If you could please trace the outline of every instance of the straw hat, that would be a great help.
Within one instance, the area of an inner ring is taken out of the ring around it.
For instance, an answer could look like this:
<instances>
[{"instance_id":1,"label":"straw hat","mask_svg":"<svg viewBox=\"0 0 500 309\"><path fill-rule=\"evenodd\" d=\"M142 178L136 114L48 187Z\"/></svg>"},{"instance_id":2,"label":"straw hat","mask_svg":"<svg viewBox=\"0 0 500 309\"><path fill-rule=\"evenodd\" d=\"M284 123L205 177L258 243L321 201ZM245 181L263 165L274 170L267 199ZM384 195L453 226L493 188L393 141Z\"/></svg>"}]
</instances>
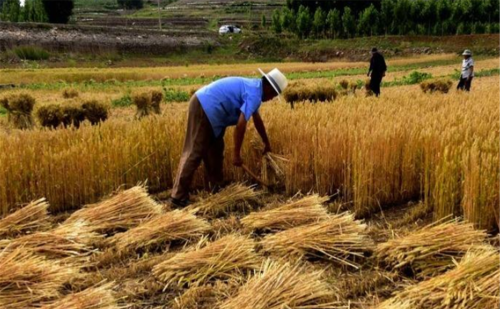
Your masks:
<instances>
[{"instance_id":1,"label":"straw hat","mask_svg":"<svg viewBox=\"0 0 500 309\"><path fill-rule=\"evenodd\" d=\"M472 52L468 49L466 49L463 53L462 55L465 56L472 56Z\"/></svg>"},{"instance_id":2,"label":"straw hat","mask_svg":"<svg viewBox=\"0 0 500 309\"><path fill-rule=\"evenodd\" d=\"M287 78L285 76L280 70L276 68L266 74L259 68L259 72L268 80L273 88L277 93L281 101L281 95L283 91L284 91L288 84Z\"/></svg>"}]
</instances>

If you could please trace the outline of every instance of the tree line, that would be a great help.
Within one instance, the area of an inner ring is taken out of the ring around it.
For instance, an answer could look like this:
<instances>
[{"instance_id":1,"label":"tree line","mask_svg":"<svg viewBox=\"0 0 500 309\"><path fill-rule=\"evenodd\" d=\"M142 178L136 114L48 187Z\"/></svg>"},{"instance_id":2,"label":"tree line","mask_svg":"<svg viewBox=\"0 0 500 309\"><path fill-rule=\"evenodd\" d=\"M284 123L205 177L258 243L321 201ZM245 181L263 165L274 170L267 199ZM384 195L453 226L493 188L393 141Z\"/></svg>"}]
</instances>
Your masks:
<instances>
[{"instance_id":1,"label":"tree line","mask_svg":"<svg viewBox=\"0 0 500 309\"><path fill-rule=\"evenodd\" d=\"M499 0L389 0L356 2L352 1L309 1L287 0L287 4L283 9L274 11L272 15L271 26L276 33L288 32L293 33L302 38L312 37L319 38L351 38L359 36L390 35L443 35L466 34L499 33Z\"/></svg>"},{"instance_id":2,"label":"tree line","mask_svg":"<svg viewBox=\"0 0 500 309\"><path fill-rule=\"evenodd\" d=\"M19 0L5 0L1 1L1 12L0 17L2 21L19 22L39 22L62 23L67 23L72 13L74 5L73 0L24 0L24 6L21 5Z\"/></svg>"}]
</instances>

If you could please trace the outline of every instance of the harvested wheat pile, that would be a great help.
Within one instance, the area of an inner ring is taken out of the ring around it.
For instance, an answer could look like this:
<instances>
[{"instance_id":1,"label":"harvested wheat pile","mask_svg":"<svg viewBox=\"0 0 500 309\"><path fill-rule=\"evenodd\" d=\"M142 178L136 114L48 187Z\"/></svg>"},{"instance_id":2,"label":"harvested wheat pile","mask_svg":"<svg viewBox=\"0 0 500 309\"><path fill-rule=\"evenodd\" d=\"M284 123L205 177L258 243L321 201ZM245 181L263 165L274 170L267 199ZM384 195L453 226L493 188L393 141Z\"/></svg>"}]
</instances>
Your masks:
<instances>
[{"instance_id":1,"label":"harvested wheat pile","mask_svg":"<svg viewBox=\"0 0 500 309\"><path fill-rule=\"evenodd\" d=\"M186 210L192 210L194 213L209 217L216 217L229 214L230 212L239 210L243 211L251 209L251 204L258 202L258 197L263 193L255 190L253 186L247 186L237 183L228 186L219 192L188 206Z\"/></svg>"},{"instance_id":2,"label":"harvested wheat pile","mask_svg":"<svg viewBox=\"0 0 500 309\"><path fill-rule=\"evenodd\" d=\"M499 260L500 256L498 252L494 247L483 247L477 248L472 248L455 268L441 275L422 282L418 284L410 286L403 291L398 293L392 298L379 305L376 309L387 309L391 308L406 309L425 309L429 308L438 309L448 309L452 308L463 309L474 309L497 308L500 302L500 267Z\"/></svg>"},{"instance_id":3,"label":"harvested wheat pile","mask_svg":"<svg viewBox=\"0 0 500 309\"><path fill-rule=\"evenodd\" d=\"M73 125L74 127L79 128L81 123L85 120L85 112L83 109L82 105L72 104L66 104L62 106L61 107L61 123L66 127Z\"/></svg>"},{"instance_id":4,"label":"harvested wheat pile","mask_svg":"<svg viewBox=\"0 0 500 309\"><path fill-rule=\"evenodd\" d=\"M92 287L77 293L70 294L59 300L51 304L42 306L41 309L112 309L127 308L123 306L119 306L112 292L113 283L107 283L96 287Z\"/></svg>"},{"instance_id":5,"label":"harvested wheat pile","mask_svg":"<svg viewBox=\"0 0 500 309\"><path fill-rule=\"evenodd\" d=\"M267 229L275 231L282 230L294 227L319 221L328 218L327 210L321 205L329 199L315 194L296 200L290 201L279 207L269 210L257 212L253 212L241 220L242 224L249 229Z\"/></svg>"},{"instance_id":6,"label":"harvested wheat pile","mask_svg":"<svg viewBox=\"0 0 500 309\"><path fill-rule=\"evenodd\" d=\"M207 283L209 280L218 279L227 280L236 276L241 275L246 271L259 269L260 264L260 260L254 249L255 244L253 240L247 237L235 235L228 235L201 248L186 252L181 252L159 264L153 268L153 275L165 284L165 289L172 284L182 286L186 284L195 286Z\"/></svg>"},{"instance_id":7,"label":"harvested wheat pile","mask_svg":"<svg viewBox=\"0 0 500 309\"><path fill-rule=\"evenodd\" d=\"M28 232L31 232L48 227L48 208L49 206L45 199L40 199L30 203L22 208L7 216L1 219L0 220L0 238L15 237L19 236Z\"/></svg>"},{"instance_id":8,"label":"harvested wheat pile","mask_svg":"<svg viewBox=\"0 0 500 309\"><path fill-rule=\"evenodd\" d=\"M142 93L138 94L134 94L132 97L132 101L134 105L135 105L137 109L135 117L139 119L145 117L149 115L151 111L151 95L148 93Z\"/></svg>"},{"instance_id":9,"label":"harvested wheat pile","mask_svg":"<svg viewBox=\"0 0 500 309\"><path fill-rule=\"evenodd\" d=\"M7 250L12 250L18 248L22 248L27 251L43 255L49 258L56 259L65 259L63 260L70 263L83 264L88 263L89 259L89 255L95 251L93 245L102 240L102 235L93 232L93 228L89 226L89 223L82 221L77 221L66 224L64 224L52 230L44 232L38 232L20 237L9 241L0 242L0 248Z\"/></svg>"},{"instance_id":10,"label":"harvested wheat pile","mask_svg":"<svg viewBox=\"0 0 500 309\"><path fill-rule=\"evenodd\" d=\"M283 94L285 100L289 103L301 102L302 101L319 102L334 101L338 94L333 84L317 84L313 86L300 83L295 83L286 88Z\"/></svg>"},{"instance_id":11,"label":"harvested wheat pile","mask_svg":"<svg viewBox=\"0 0 500 309\"><path fill-rule=\"evenodd\" d=\"M210 284L199 286L192 286L183 293L174 299L171 305L171 309L209 309L216 308L217 304L221 302L221 300L227 298L239 286L239 282L235 281L230 283L217 281L212 284Z\"/></svg>"},{"instance_id":12,"label":"harvested wheat pile","mask_svg":"<svg viewBox=\"0 0 500 309\"><path fill-rule=\"evenodd\" d=\"M365 87L365 93L367 97L369 96L373 96L374 94L371 88L371 84L370 79L366 79L365 82L364 89Z\"/></svg>"},{"instance_id":13,"label":"harvested wheat pile","mask_svg":"<svg viewBox=\"0 0 500 309\"><path fill-rule=\"evenodd\" d=\"M127 190L122 191L107 199L99 203L88 205L72 214L65 222L74 222L78 220L84 220L90 223L94 231L109 233L119 230L125 230L135 227L144 222L158 216L162 213L162 206L155 202L148 194L145 186L140 185Z\"/></svg>"},{"instance_id":14,"label":"harvested wheat pile","mask_svg":"<svg viewBox=\"0 0 500 309\"><path fill-rule=\"evenodd\" d=\"M33 308L34 305L60 297L60 293L63 285L69 282L78 275L80 269L65 265L63 266L54 261L50 261L41 256L37 256L21 247L15 249L7 248L0 252L0 308L7 309L18 309Z\"/></svg>"},{"instance_id":15,"label":"harvested wheat pile","mask_svg":"<svg viewBox=\"0 0 500 309\"><path fill-rule=\"evenodd\" d=\"M20 129L31 129L34 123L32 113L35 103L35 99L30 95L25 93L21 93L23 94L13 95L8 98L4 98L0 100L0 104L3 108L7 110L8 114L8 122L12 124L15 128Z\"/></svg>"},{"instance_id":16,"label":"harvested wheat pile","mask_svg":"<svg viewBox=\"0 0 500 309\"><path fill-rule=\"evenodd\" d=\"M64 89L62 93L63 98L67 99L74 98L78 97L79 96L79 92L75 89L71 88L67 89Z\"/></svg>"},{"instance_id":17,"label":"harvested wheat pile","mask_svg":"<svg viewBox=\"0 0 500 309\"><path fill-rule=\"evenodd\" d=\"M162 92L155 90L154 89L151 93L151 108L153 112L157 114L161 114L161 110L160 105L163 99L163 95Z\"/></svg>"},{"instance_id":18,"label":"harvested wheat pile","mask_svg":"<svg viewBox=\"0 0 500 309\"><path fill-rule=\"evenodd\" d=\"M435 92L448 93L453 83L451 80L447 79L435 79L433 80L427 80L423 81L420 85L421 88L424 93L430 92L431 93Z\"/></svg>"},{"instance_id":19,"label":"harvested wheat pile","mask_svg":"<svg viewBox=\"0 0 500 309\"><path fill-rule=\"evenodd\" d=\"M104 121L108 118L108 108L105 104L100 102L96 100L90 100L90 101L83 102L82 107L85 117L92 125L96 125Z\"/></svg>"},{"instance_id":20,"label":"harvested wheat pile","mask_svg":"<svg viewBox=\"0 0 500 309\"><path fill-rule=\"evenodd\" d=\"M366 236L366 225L354 219L354 215L349 213L344 213L337 215L332 215L319 222L293 228L274 234L266 236L261 242L263 246L264 251L285 256L296 257L306 256L324 258L335 261L341 264L358 268L358 265L353 261L348 260L351 257L363 257L365 251L371 251L373 246L373 241Z\"/></svg>"},{"instance_id":21,"label":"harvested wheat pile","mask_svg":"<svg viewBox=\"0 0 500 309\"><path fill-rule=\"evenodd\" d=\"M117 249L125 251L131 249L147 248L153 246L159 245L176 240L182 240L186 241L201 237L206 232L210 230L210 226L208 222L196 217L192 212L178 210L174 210L154 218L142 224L123 233L117 234L109 240L111 243L116 245Z\"/></svg>"},{"instance_id":22,"label":"harvested wheat pile","mask_svg":"<svg viewBox=\"0 0 500 309\"><path fill-rule=\"evenodd\" d=\"M60 125L63 116L62 111L59 105L55 104L48 104L41 106L37 109L35 114L41 126L49 128L56 128Z\"/></svg>"},{"instance_id":23,"label":"harvested wheat pile","mask_svg":"<svg viewBox=\"0 0 500 309\"><path fill-rule=\"evenodd\" d=\"M487 235L484 231L475 230L473 224L467 223L455 219L444 222L431 224L420 229L406 236L396 238L384 243L379 244L375 251L377 258L392 268L402 268L409 265L421 277L431 276L443 271L453 266L454 259L462 257L472 246L482 243L486 239Z\"/></svg>"},{"instance_id":24,"label":"harvested wheat pile","mask_svg":"<svg viewBox=\"0 0 500 309\"><path fill-rule=\"evenodd\" d=\"M260 273L258 273L251 278L241 287L236 295L221 303L219 309L253 309L257 308L276 309L288 308L292 309L307 308L340 308L336 302L333 302L335 296L326 283L322 279L322 272L308 270L299 264L293 265L286 263L280 263L267 260L263 265Z\"/></svg>"}]
</instances>

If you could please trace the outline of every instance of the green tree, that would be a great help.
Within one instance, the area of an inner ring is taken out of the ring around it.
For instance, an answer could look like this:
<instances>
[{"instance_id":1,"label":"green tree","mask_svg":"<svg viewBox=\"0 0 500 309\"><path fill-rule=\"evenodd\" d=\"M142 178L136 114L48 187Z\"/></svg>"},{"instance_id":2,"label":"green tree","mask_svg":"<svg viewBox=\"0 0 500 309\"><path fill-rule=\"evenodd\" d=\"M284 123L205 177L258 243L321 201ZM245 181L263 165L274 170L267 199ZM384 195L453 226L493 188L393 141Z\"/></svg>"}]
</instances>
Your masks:
<instances>
[{"instance_id":1,"label":"green tree","mask_svg":"<svg viewBox=\"0 0 500 309\"><path fill-rule=\"evenodd\" d=\"M47 22L48 18L41 0L25 0L25 4L23 10L22 9L23 15L23 20L27 22Z\"/></svg>"},{"instance_id":2,"label":"green tree","mask_svg":"<svg viewBox=\"0 0 500 309\"><path fill-rule=\"evenodd\" d=\"M262 13L261 20L261 24L262 28L265 28L263 29L267 28L267 23L266 16L263 14Z\"/></svg>"},{"instance_id":3,"label":"green tree","mask_svg":"<svg viewBox=\"0 0 500 309\"><path fill-rule=\"evenodd\" d=\"M143 5L143 0L117 0L118 5L122 8L127 9L139 9L143 8L144 4Z\"/></svg>"},{"instance_id":4,"label":"green tree","mask_svg":"<svg viewBox=\"0 0 500 309\"><path fill-rule=\"evenodd\" d=\"M297 31L300 38L307 38L310 32L312 27L312 23L311 16L309 8L303 7L305 6L300 6L298 11L297 18Z\"/></svg>"},{"instance_id":5,"label":"green tree","mask_svg":"<svg viewBox=\"0 0 500 309\"><path fill-rule=\"evenodd\" d=\"M354 36L356 29L355 19L349 7L345 7L342 17L342 22L344 34L345 37L350 38L354 37Z\"/></svg>"},{"instance_id":6,"label":"green tree","mask_svg":"<svg viewBox=\"0 0 500 309\"><path fill-rule=\"evenodd\" d=\"M14 22L18 22L22 17L20 13L21 13L20 4L19 0L6 0L3 4L2 11L2 20L7 21Z\"/></svg>"},{"instance_id":7,"label":"green tree","mask_svg":"<svg viewBox=\"0 0 500 309\"><path fill-rule=\"evenodd\" d=\"M410 16L411 4L409 0L397 0L395 3L393 16L394 20L394 24L397 25L397 32L399 35L403 35L407 33L410 27L410 22L409 24Z\"/></svg>"},{"instance_id":8,"label":"green tree","mask_svg":"<svg viewBox=\"0 0 500 309\"><path fill-rule=\"evenodd\" d=\"M73 0L42 0L43 5L49 21L51 23L66 23L68 22L73 10L74 4Z\"/></svg>"},{"instance_id":9,"label":"green tree","mask_svg":"<svg viewBox=\"0 0 500 309\"><path fill-rule=\"evenodd\" d=\"M336 9L332 9L334 10L330 10L327 16L327 27L329 30L331 36L335 39L342 31L342 21L340 15L340 11Z\"/></svg>"},{"instance_id":10,"label":"green tree","mask_svg":"<svg viewBox=\"0 0 500 309\"><path fill-rule=\"evenodd\" d=\"M394 1L392 0L382 0L381 3L381 12L380 17L381 19L382 29L385 35L389 34L393 34L393 15Z\"/></svg>"},{"instance_id":11,"label":"green tree","mask_svg":"<svg viewBox=\"0 0 500 309\"><path fill-rule=\"evenodd\" d=\"M372 36L378 34L379 14L373 4L360 13L358 24L358 33L362 35L367 35Z\"/></svg>"},{"instance_id":12,"label":"green tree","mask_svg":"<svg viewBox=\"0 0 500 309\"><path fill-rule=\"evenodd\" d=\"M282 21L281 19L282 25L282 29L285 30L292 32L296 32L296 19L293 11L287 8L284 8L281 15Z\"/></svg>"},{"instance_id":13,"label":"green tree","mask_svg":"<svg viewBox=\"0 0 500 309\"><path fill-rule=\"evenodd\" d=\"M324 12L321 7L318 7L315 12L313 22L313 31L317 38L323 36L325 28L326 16Z\"/></svg>"},{"instance_id":14,"label":"green tree","mask_svg":"<svg viewBox=\"0 0 500 309\"><path fill-rule=\"evenodd\" d=\"M440 28L440 35L444 35L452 13L452 5L451 0L439 0L437 4L436 11L436 15L438 20L438 24L435 25Z\"/></svg>"},{"instance_id":15,"label":"green tree","mask_svg":"<svg viewBox=\"0 0 500 309\"><path fill-rule=\"evenodd\" d=\"M272 27L275 32L275 33L280 34L282 31L282 23L280 10L275 9L272 15Z\"/></svg>"}]
</instances>

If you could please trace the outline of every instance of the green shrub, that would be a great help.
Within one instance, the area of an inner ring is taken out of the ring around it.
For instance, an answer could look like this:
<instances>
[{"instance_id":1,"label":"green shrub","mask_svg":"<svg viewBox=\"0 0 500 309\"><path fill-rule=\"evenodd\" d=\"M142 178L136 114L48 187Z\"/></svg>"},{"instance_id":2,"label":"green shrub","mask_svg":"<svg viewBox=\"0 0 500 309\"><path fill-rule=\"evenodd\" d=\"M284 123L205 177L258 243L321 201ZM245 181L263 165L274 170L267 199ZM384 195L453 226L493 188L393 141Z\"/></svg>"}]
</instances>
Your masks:
<instances>
[{"instance_id":1,"label":"green shrub","mask_svg":"<svg viewBox=\"0 0 500 309\"><path fill-rule=\"evenodd\" d=\"M432 78L432 74L423 72L413 71L408 76L404 76L402 79L403 85L411 85L420 83L425 80L428 79Z\"/></svg>"},{"instance_id":2,"label":"green shrub","mask_svg":"<svg viewBox=\"0 0 500 309\"><path fill-rule=\"evenodd\" d=\"M128 107L132 105L132 98L129 91L126 94L119 98L112 101L111 104L114 107Z\"/></svg>"},{"instance_id":3,"label":"green shrub","mask_svg":"<svg viewBox=\"0 0 500 309\"><path fill-rule=\"evenodd\" d=\"M190 97L190 95L188 92L178 89L169 88L163 87L164 99L167 102L182 102L189 101Z\"/></svg>"},{"instance_id":4,"label":"green shrub","mask_svg":"<svg viewBox=\"0 0 500 309\"><path fill-rule=\"evenodd\" d=\"M44 60L48 59L50 55L49 52L42 48L34 46L18 46L20 47L15 47L12 51L15 55L21 59L28 60Z\"/></svg>"}]
</instances>

